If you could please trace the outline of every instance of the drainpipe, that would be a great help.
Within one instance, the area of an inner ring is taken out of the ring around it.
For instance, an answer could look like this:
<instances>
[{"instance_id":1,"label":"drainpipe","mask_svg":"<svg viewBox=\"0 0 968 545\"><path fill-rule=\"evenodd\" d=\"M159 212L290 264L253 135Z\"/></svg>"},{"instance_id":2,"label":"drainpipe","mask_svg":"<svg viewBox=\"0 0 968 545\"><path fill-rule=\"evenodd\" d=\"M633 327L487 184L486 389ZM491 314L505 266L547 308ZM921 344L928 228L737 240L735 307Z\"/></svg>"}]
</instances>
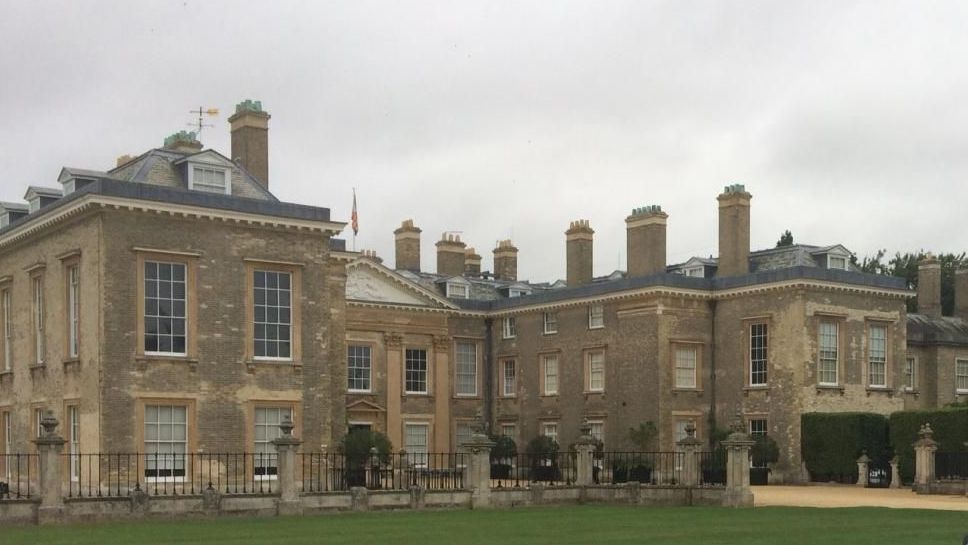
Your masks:
<instances>
[{"instance_id":1,"label":"drainpipe","mask_svg":"<svg viewBox=\"0 0 968 545\"><path fill-rule=\"evenodd\" d=\"M492 331L493 319L487 317L484 321L485 329L484 354L484 394L482 398L483 402L483 417L488 426L488 433L492 429L493 407L493 401L494 393L493 389L494 377L493 352L493 335Z\"/></svg>"}]
</instances>

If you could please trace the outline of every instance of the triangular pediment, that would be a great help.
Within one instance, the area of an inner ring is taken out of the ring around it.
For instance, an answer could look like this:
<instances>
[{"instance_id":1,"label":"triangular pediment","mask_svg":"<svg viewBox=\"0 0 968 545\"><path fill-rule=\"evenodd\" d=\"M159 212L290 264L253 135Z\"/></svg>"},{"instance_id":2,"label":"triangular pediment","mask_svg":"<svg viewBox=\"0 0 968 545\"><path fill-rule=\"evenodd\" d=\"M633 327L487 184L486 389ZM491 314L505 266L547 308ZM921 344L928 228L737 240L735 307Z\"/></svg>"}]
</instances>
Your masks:
<instances>
[{"instance_id":1,"label":"triangular pediment","mask_svg":"<svg viewBox=\"0 0 968 545\"><path fill-rule=\"evenodd\" d=\"M386 409L374 403L364 399L360 399L346 405L346 410L349 412L385 412Z\"/></svg>"},{"instance_id":2,"label":"triangular pediment","mask_svg":"<svg viewBox=\"0 0 968 545\"><path fill-rule=\"evenodd\" d=\"M369 259L360 258L347 264L346 293L346 301L351 301L437 308L446 308L453 309L458 308L436 293Z\"/></svg>"}]
</instances>

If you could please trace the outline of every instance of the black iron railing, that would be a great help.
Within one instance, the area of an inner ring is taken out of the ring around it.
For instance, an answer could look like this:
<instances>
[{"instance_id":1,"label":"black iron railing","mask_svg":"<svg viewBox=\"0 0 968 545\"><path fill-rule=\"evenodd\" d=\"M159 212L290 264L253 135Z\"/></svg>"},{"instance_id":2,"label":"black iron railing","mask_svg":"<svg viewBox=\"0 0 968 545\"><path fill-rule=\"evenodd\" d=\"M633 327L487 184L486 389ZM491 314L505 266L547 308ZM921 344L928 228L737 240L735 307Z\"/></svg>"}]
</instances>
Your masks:
<instances>
[{"instance_id":1,"label":"black iron railing","mask_svg":"<svg viewBox=\"0 0 968 545\"><path fill-rule=\"evenodd\" d=\"M37 486L39 457L35 454L0 454L0 500L23 499L29 499L36 494Z\"/></svg>"},{"instance_id":2,"label":"black iron railing","mask_svg":"<svg viewBox=\"0 0 968 545\"><path fill-rule=\"evenodd\" d=\"M594 481L599 484L620 484L630 482L638 482L642 484L677 484L681 479L683 460L681 453L671 452L613 452L609 451L596 455L594 463L596 469L593 473Z\"/></svg>"},{"instance_id":3,"label":"black iron railing","mask_svg":"<svg viewBox=\"0 0 968 545\"><path fill-rule=\"evenodd\" d=\"M577 478L575 452L559 452L554 454L540 454L536 455L522 454L501 459L495 459L491 461L490 475L492 487L504 488L509 487L526 487L532 484L542 484L547 486L566 485L574 484Z\"/></svg>"},{"instance_id":4,"label":"black iron railing","mask_svg":"<svg viewBox=\"0 0 968 545\"><path fill-rule=\"evenodd\" d=\"M415 486L433 490L464 489L468 458L465 453L398 453L383 455L347 456L340 453L302 453L300 466L303 492L344 491L356 486L372 489L402 490Z\"/></svg>"},{"instance_id":5,"label":"black iron railing","mask_svg":"<svg viewBox=\"0 0 968 545\"><path fill-rule=\"evenodd\" d=\"M968 479L968 452L935 452L935 472L937 480L964 480Z\"/></svg>"}]
</instances>

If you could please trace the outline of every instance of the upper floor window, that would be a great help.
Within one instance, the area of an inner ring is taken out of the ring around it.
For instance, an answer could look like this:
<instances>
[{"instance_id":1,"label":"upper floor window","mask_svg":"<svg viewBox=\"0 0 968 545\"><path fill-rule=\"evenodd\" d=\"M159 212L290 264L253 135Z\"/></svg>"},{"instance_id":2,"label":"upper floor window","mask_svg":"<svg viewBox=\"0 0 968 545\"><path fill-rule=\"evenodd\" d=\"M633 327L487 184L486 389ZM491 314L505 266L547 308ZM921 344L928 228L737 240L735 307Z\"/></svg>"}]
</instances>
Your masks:
<instances>
[{"instance_id":1,"label":"upper floor window","mask_svg":"<svg viewBox=\"0 0 968 545\"><path fill-rule=\"evenodd\" d=\"M12 370L12 327L10 322L11 314L11 303L10 288L4 288L0 293L0 305L2 305L2 334L3 350L2 354L3 358L3 364L2 368L5 372Z\"/></svg>"},{"instance_id":2,"label":"upper floor window","mask_svg":"<svg viewBox=\"0 0 968 545\"><path fill-rule=\"evenodd\" d=\"M71 358L77 358L79 354L79 313L80 309L79 305L80 301L79 278L79 265L75 263L67 267L67 300L68 310L66 318L68 334L67 338L68 350L68 356Z\"/></svg>"},{"instance_id":3,"label":"upper floor window","mask_svg":"<svg viewBox=\"0 0 968 545\"><path fill-rule=\"evenodd\" d=\"M604 307L600 304L589 306L588 313L588 325L589 329L604 328Z\"/></svg>"},{"instance_id":4,"label":"upper floor window","mask_svg":"<svg viewBox=\"0 0 968 545\"><path fill-rule=\"evenodd\" d=\"M516 337L516 322L515 317L505 317L503 320L503 339L511 339Z\"/></svg>"},{"instance_id":5,"label":"upper floor window","mask_svg":"<svg viewBox=\"0 0 968 545\"><path fill-rule=\"evenodd\" d=\"M34 363L39 364L43 364L45 360L46 345L45 330L45 305L44 282L43 275L39 274L32 277L31 281L32 289L32 311L34 351Z\"/></svg>"},{"instance_id":6,"label":"upper floor window","mask_svg":"<svg viewBox=\"0 0 968 545\"><path fill-rule=\"evenodd\" d=\"M553 334L557 333L558 329L557 313L553 312L543 312L543 330L544 334Z\"/></svg>"},{"instance_id":7,"label":"upper floor window","mask_svg":"<svg viewBox=\"0 0 968 545\"><path fill-rule=\"evenodd\" d=\"M477 394L477 345L472 342L457 342L455 350L456 354L455 371L455 393L458 395L465 395L472 396Z\"/></svg>"},{"instance_id":8,"label":"upper floor window","mask_svg":"<svg viewBox=\"0 0 968 545\"><path fill-rule=\"evenodd\" d=\"M956 359L955 371L956 379L956 389L957 393L968 393L968 359Z\"/></svg>"},{"instance_id":9,"label":"upper floor window","mask_svg":"<svg viewBox=\"0 0 968 545\"><path fill-rule=\"evenodd\" d=\"M187 355L187 285L186 264L180 263L145 261L144 266L144 350L146 354Z\"/></svg>"},{"instance_id":10,"label":"upper floor window","mask_svg":"<svg viewBox=\"0 0 968 545\"><path fill-rule=\"evenodd\" d=\"M819 323L818 340L819 349L818 376L818 382L822 385L838 385L839 357L838 323L828 321L824 321Z\"/></svg>"},{"instance_id":11,"label":"upper floor window","mask_svg":"<svg viewBox=\"0 0 968 545\"><path fill-rule=\"evenodd\" d=\"M459 298L464 299L468 298L468 285L459 283L448 282L446 285L447 297L452 298Z\"/></svg>"},{"instance_id":12,"label":"upper floor window","mask_svg":"<svg viewBox=\"0 0 968 545\"><path fill-rule=\"evenodd\" d=\"M423 349L406 349L405 354L405 392L409 394L428 394L428 370L427 351Z\"/></svg>"},{"instance_id":13,"label":"upper floor window","mask_svg":"<svg viewBox=\"0 0 968 545\"><path fill-rule=\"evenodd\" d=\"M189 165L189 189L208 192L224 194L231 194L231 178L229 169L211 165Z\"/></svg>"},{"instance_id":14,"label":"upper floor window","mask_svg":"<svg viewBox=\"0 0 968 545\"><path fill-rule=\"evenodd\" d=\"M602 392L605 388L605 355L603 350L594 350L586 353L586 390L592 392Z\"/></svg>"},{"instance_id":15,"label":"upper floor window","mask_svg":"<svg viewBox=\"0 0 968 545\"><path fill-rule=\"evenodd\" d=\"M370 346L364 345L348 345L347 350L347 365L348 387L348 391L368 392L371 388L371 350Z\"/></svg>"},{"instance_id":16,"label":"upper floor window","mask_svg":"<svg viewBox=\"0 0 968 545\"><path fill-rule=\"evenodd\" d=\"M887 387L886 367L887 355L887 328L883 325L870 325L869 330L868 369L868 385L872 387Z\"/></svg>"},{"instance_id":17,"label":"upper floor window","mask_svg":"<svg viewBox=\"0 0 968 545\"><path fill-rule=\"evenodd\" d=\"M704 267L700 266L701 267L692 267L683 269L683 274L688 277L700 277L700 278L704 277Z\"/></svg>"},{"instance_id":18,"label":"upper floor window","mask_svg":"<svg viewBox=\"0 0 968 545\"><path fill-rule=\"evenodd\" d=\"M502 395L505 397L512 397L516 395L516 361L512 359L504 360L502 366Z\"/></svg>"},{"instance_id":19,"label":"upper floor window","mask_svg":"<svg viewBox=\"0 0 968 545\"><path fill-rule=\"evenodd\" d=\"M915 391L917 387L917 371L916 358L912 356L908 356L905 361L904 368L904 389L907 391Z\"/></svg>"},{"instance_id":20,"label":"upper floor window","mask_svg":"<svg viewBox=\"0 0 968 545\"><path fill-rule=\"evenodd\" d=\"M273 359L286 360L291 359L292 333L292 280L290 272L255 270L253 279L254 299L254 357L261 359Z\"/></svg>"},{"instance_id":21,"label":"upper floor window","mask_svg":"<svg viewBox=\"0 0 968 545\"><path fill-rule=\"evenodd\" d=\"M677 345L674 349L675 376L674 381L675 388L688 389L693 389L697 387L698 383L697 376L698 354L698 350L696 346L682 345Z\"/></svg>"},{"instance_id":22,"label":"upper floor window","mask_svg":"<svg viewBox=\"0 0 968 545\"><path fill-rule=\"evenodd\" d=\"M509 297L519 297L528 295L531 293L530 290L518 288L509 288Z\"/></svg>"},{"instance_id":23,"label":"upper floor window","mask_svg":"<svg viewBox=\"0 0 968 545\"><path fill-rule=\"evenodd\" d=\"M558 365L558 358L556 354L542 355L542 395L558 395L558 378L559 374Z\"/></svg>"},{"instance_id":24,"label":"upper floor window","mask_svg":"<svg viewBox=\"0 0 968 545\"><path fill-rule=\"evenodd\" d=\"M750 356L749 368L750 372L749 383L752 386L762 386L767 385L768 373L768 325L764 323L755 323L750 325L749 333L750 337L749 358Z\"/></svg>"}]
</instances>

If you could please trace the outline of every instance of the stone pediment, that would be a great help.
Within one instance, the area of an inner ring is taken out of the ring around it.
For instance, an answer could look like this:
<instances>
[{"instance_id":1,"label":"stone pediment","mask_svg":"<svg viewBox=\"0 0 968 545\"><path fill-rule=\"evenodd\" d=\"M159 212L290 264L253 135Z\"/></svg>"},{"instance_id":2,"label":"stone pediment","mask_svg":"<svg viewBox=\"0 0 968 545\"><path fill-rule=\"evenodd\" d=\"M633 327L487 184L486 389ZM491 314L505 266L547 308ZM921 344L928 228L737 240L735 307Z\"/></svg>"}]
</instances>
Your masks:
<instances>
[{"instance_id":1,"label":"stone pediment","mask_svg":"<svg viewBox=\"0 0 968 545\"><path fill-rule=\"evenodd\" d=\"M433 292L381 265L367 259L358 259L347 265L346 291L346 301L352 301L438 308L456 308L453 304Z\"/></svg>"},{"instance_id":2,"label":"stone pediment","mask_svg":"<svg viewBox=\"0 0 968 545\"><path fill-rule=\"evenodd\" d=\"M386 409L372 402L362 399L349 403L346 407L346 411L360 413L358 412L380 413L385 412Z\"/></svg>"}]
</instances>

